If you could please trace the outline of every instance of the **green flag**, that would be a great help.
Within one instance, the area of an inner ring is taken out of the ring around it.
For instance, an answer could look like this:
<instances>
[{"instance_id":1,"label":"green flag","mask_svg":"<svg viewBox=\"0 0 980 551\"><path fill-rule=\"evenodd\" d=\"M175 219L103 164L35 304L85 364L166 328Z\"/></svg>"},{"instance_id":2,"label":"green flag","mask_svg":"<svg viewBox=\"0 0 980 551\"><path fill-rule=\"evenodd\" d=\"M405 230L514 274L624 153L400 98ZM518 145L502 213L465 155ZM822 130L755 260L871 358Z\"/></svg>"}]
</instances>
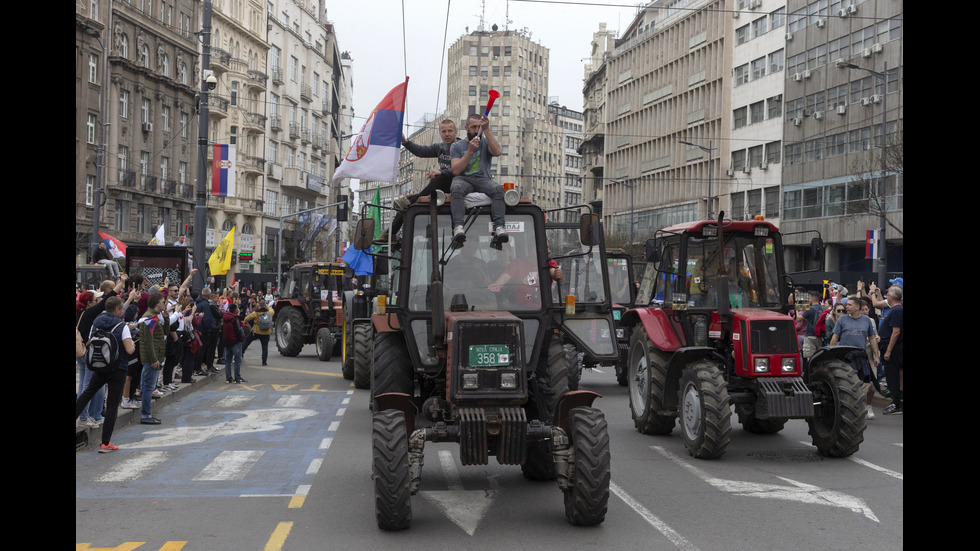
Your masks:
<instances>
[{"instance_id":1,"label":"green flag","mask_svg":"<svg viewBox=\"0 0 980 551\"><path fill-rule=\"evenodd\" d=\"M369 207L369 217L373 219L375 224L374 231L374 237L375 239L379 238L382 232L381 225L381 216L380 207L376 206ZM380 189L377 188L370 204L376 205L380 205Z\"/></svg>"}]
</instances>

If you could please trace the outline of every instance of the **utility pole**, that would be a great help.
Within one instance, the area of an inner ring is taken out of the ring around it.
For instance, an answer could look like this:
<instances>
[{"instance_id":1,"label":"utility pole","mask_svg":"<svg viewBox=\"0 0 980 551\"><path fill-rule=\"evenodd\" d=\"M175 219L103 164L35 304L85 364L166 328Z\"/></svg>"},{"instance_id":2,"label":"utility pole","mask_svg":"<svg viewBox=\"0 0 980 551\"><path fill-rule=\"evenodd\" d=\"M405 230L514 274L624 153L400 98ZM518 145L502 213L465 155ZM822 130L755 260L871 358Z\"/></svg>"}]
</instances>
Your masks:
<instances>
[{"instance_id":1,"label":"utility pole","mask_svg":"<svg viewBox=\"0 0 980 551\"><path fill-rule=\"evenodd\" d=\"M207 198L206 179L209 120L209 109L208 102L210 86L216 86L216 80L210 71L210 43L212 12L212 0L203 0L202 16L202 28L198 35L202 43L201 73L201 88L199 99L198 166L196 187L196 201L194 213L193 265L197 270L191 288L200 291L205 286L207 211ZM209 84L210 79L214 84Z\"/></svg>"}]
</instances>

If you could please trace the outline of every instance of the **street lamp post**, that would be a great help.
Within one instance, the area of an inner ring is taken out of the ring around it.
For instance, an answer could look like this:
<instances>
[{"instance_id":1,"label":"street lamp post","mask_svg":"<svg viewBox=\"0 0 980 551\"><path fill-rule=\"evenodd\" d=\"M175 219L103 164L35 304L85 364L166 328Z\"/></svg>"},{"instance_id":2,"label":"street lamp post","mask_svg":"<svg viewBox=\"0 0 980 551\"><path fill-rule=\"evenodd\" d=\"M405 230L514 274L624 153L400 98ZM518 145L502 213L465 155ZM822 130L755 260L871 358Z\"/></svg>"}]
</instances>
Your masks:
<instances>
[{"instance_id":1,"label":"street lamp post","mask_svg":"<svg viewBox=\"0 0 980 551\"><path fill-rule=\"evenodd\" d=\"M712 203L713 198L712 193L712 153L715 148L712 147L712 142L710 139L708 147L701 146L701 145L686 141L679 141L679 143L699 148L701 150L708 153L708 184L707 211L707 220L713 220Z\"/></svg>"},{"instance_id":2,"label":"street lamp post","mask_svg":"<svg viewBox=\"0 0 980 551\"><path fill-rule=\"evenodd\" d=\"M878 286L883 289L887 289L887 257L885 233L886 229L886 213L887 209L885 179L887 168L886 150L887 98L888 89L887 77L896 72L894 69L890 74L885 61L882 73L851 63L845 63L840 66L844 68L864 70L876 78L881 78L883 91L882 104L881 155L881 169L878 180L878 205L879 211L878 256L875 260L877 266Z\"/></svg>"},{"instance_id":3,"label":"street lamp post","mask_svg":"<svg viewBox=\"0 0 980 551\"><path fill-rule=\"evenodd\" d=\"M207 194L206 183L207 157L209 122L209 107L208 102L210 86L207 78L210 74L210 44L211 34L212 4L211 0L204 0L202 10L202 30L198 33L201 37L202 47L201 65L202 69L201 80L201 87L199 95L199 116L197 180L195 188L196 198L194 214L194 223L193 256L194 266L197 270L191 287L200 291L205 285L206 242L207 228Z\"/></svg>"}]
</instances>

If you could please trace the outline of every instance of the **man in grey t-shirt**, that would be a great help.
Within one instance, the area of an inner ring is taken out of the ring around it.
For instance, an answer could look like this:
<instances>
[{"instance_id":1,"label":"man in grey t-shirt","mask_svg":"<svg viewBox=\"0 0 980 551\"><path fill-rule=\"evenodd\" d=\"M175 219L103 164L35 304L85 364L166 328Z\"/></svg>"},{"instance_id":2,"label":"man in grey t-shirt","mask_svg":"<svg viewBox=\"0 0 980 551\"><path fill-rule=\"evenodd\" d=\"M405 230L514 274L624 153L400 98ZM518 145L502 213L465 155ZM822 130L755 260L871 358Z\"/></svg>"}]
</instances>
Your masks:
<instances>
[{"instance_id":1,"label":"man in grey t-shirt","mask_svg":"<svg viewBox=\"0 0 980 551\"><path fill-rule=\"evenodd\" d=\"M500 156L502 152L501 146L490 130L488 117L472 114L466 120L467 141L457 141L451 147L451 165L454 176L451 187L452 200L450 205L451 209L454 239L464 234L463 225L465 214L465 204L463 200L468 193L481 192L489 196L492 202L491 213L495 236L500 236L505 232L504 219L505 208L503 186L491 179L491 167L492 157ZM482 128L483 137L479 136Z\"/></svg>"}]
</instances>

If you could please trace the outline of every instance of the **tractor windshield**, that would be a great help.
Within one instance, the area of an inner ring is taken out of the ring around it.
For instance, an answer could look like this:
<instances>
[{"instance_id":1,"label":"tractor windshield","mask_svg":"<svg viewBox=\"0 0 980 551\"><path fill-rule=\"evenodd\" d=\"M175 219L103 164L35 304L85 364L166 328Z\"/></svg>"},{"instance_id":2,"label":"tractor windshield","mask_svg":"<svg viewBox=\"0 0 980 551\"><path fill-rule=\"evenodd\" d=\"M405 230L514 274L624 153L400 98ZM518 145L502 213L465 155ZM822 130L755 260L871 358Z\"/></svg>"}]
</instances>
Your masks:
<instances>
[{"instance_id":1,"label":"tractor windshield","mask_svg":"<svg viewBox=\"0 0 980 551\"><path fill-rule=\"evenodd\" d=\"M610 290L612 302L624 306L629 306L632 302L632 298L629 265L627 259L623 258L607 258Z\"/></svg>"},{"instance_id":2,"label":"tractor windshield","mask_svg":"<svg viewBox=\"0 0 980 551\"><path fill-rule=\"evenodd\" d=\"M703 238L692 235L687 237L685 276L689 305L695 307L717 308L720 277L727 277L729 301L731 308L757 307L774 308L782 305L777 291L778 279L778 261L773 237L732 232L726 233L723 247L719 248L717 238Z\"/></svg>"},{"instance_id":3,"label":"tractor windshield","mask_svg":"<svg viewBox=\"0 0 980 551\"><path fill-rule=\"evenodd\" d=\"M481 216L467 229L465 244L456 250L451 247L451 221L448 215L439 215L439 232L436 251L443 274L444 304L448 309L453 303L459 304L464 300L468 310L489 310L532 311L541 309L542 277L547 278L547 272L541 272L537 252L534 222L530 215L508 215L507 228L509 241L503 244L500 251L490 247L492 230L489 216ZM414 311L430 311L429 286L431 281L432 253L430 241L426 237L427 215L419 215L416 221L411 250L411 264L408 309Z\"/></svg>"}]
</instances>

